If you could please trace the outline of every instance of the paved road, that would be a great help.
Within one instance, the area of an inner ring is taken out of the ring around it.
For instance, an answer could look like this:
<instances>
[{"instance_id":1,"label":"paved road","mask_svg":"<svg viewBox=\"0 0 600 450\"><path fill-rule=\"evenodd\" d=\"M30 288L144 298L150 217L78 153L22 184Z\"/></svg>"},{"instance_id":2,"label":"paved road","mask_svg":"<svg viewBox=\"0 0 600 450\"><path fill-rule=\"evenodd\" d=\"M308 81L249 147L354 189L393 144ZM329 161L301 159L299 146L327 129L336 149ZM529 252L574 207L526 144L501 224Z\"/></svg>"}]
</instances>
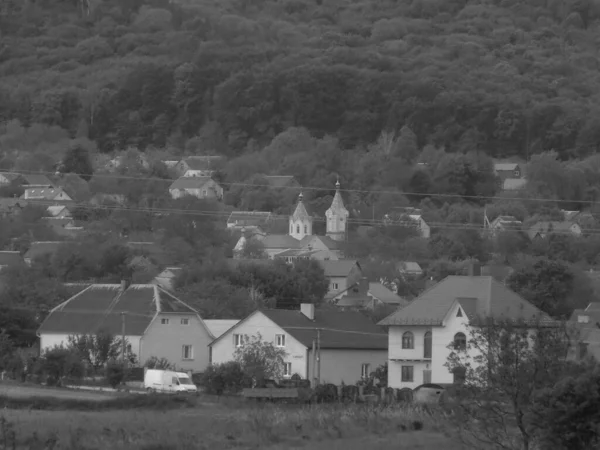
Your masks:
<instances>
[{"instance_id":1,"label":"paved road","mask_svg":"<svg viewBox=\"0 0 600 450\"><path fill-rule=\"evenodd\" d=\"M45 397L51 397L65 399L103 401L115 397L112 395L104 393L85 391L81 391L62 389L44 388L32 386L22 386L16 385L0 384L0 395L18 398Z\"/></svg>"}]
</instances>

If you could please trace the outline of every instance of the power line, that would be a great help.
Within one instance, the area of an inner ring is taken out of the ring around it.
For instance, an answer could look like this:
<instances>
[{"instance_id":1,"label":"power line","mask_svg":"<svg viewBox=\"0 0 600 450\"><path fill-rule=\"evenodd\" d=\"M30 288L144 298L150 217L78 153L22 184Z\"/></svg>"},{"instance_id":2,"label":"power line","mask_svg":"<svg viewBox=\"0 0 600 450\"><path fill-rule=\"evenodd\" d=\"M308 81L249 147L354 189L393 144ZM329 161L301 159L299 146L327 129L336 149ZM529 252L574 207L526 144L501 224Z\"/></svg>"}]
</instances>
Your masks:
<instances>
[{"instance_id":1,"label":"power line","mask_svg":"<svg viewBox=\"0 0 600 450\"><path fill-rule=\"evenodd\" d=\"M493 196L452 194L442 193L424 193L400 191L361 189L347 189L339 188L340 192L368 194L378 194L443 198L451 198L477 200L512 200L538 202L572 203L591 204L596 204L600 202L591 200L561 199L551 199L535 197ZM333 188L312 186L274 186L270 184L259 184L236 182L218 182L219 185L234 187L255 187L275 189L279 190L284 189L299 191L303 190L310 191L333 191ZM177 180L154 177L117 175L100 173L94 173L92 177L100 178L158 182L173 183ZM0 173L10 173L31 175L40 174L56 176L57 172L43 171L24 171L4 172L0 171ZM88 177L88 174L69 172L60 175L65 175L72 174L81 177Z\"/></svg>"}]
</instances>

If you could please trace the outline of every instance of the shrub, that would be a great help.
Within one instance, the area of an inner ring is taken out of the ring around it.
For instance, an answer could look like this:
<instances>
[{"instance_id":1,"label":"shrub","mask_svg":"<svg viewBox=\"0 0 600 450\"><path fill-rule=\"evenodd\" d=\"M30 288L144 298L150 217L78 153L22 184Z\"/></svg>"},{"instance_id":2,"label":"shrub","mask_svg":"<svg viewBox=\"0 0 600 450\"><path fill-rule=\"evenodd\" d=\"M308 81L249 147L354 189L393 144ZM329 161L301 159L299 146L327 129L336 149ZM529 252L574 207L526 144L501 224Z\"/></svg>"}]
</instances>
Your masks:
<instances>
[{"instance_id":1,"label":"shrub","mask_svg":"<svg viewBox=\"0 0 600 450\"><path fill-rule=\"evenodd\" d=\"M248 375L245 374L240 363L233 361L224 363L212 365L208 367L203 376L202 383L207 393L220 395L224 393L235 393L239 392L245 387L251 385L251 381Z\"/></svg>"},{"instance_id":2,"label":"shrub","mask_svg":"<svg viewBox=\"0 0 600 450\"><path fill-rule=\"evenodd\" d=\"M106 369L106 378L109 384L112 388L116 388L124 381L126 374L126 370L125 365L121 362L112 360L108 362Z\"/></svg>"},{"instance_id":3,"label":"shrub","mask_svg":"<svg viewBox=\"0 0 600 450\"><path fill-rule=\"evenodd\" d=\"M47 384L52 385L60 384L62 379L66 377L73 379L81 379L85 374L85 364L77 353L61 346L55 346L54 348L47 350L39 360L37 370L46 378Z\"/></svg>"},{"instance_id":4,"label":"shrub","mask_svg":"<svg viewBox=\"0 0 600 450\"><path fill-rule=\"evenodd\" d=\"M149 369L168 370L175 370L175 365L170 362L165 357L159 358L155 356L151 356L146 362L143 366Z\"/></svg>"}]
</instances>

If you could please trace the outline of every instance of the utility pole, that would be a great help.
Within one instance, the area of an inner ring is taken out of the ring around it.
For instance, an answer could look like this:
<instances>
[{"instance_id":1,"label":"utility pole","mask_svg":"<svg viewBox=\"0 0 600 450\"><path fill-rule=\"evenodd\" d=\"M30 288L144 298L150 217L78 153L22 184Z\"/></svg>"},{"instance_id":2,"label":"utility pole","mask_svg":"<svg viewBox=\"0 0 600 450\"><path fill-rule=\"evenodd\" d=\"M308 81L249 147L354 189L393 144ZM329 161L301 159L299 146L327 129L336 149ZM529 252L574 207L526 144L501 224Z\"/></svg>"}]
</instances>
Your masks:
<instances>
[{"instance_id":1,"label":"utility pole","mask_svg":"<svg viewBox=\"0 0 600 450\"><path fill-rule=\"evenodd\" d=\"M317 360L316 349L316 339L313 339L312 344L312 361L313 359L312 368L312 378L311 378L313 389L316 385L316 364Z\"/></svg>"},{"instance_id":2,"label":"utility pole","mask_svg":"<svg viewBox=\"0 0 600 450\"><path fill-rule=\"evenodd\" d=\"M319 385L321 380L321 344L320 333L320 329L317 329L317 385Z\"/></svg>"},{"instance_id":3,"label":"utility pole","mask_svg":"<svg viewBox=\"0 0 600 450\"><path fill-rule=\"evenodd\" d=\"M121 312L121 316L122 334L122 358L123 364L125 361L126 342L125 339L125 331L126 317L125 312Z\"/></svg>"}]
</instances>

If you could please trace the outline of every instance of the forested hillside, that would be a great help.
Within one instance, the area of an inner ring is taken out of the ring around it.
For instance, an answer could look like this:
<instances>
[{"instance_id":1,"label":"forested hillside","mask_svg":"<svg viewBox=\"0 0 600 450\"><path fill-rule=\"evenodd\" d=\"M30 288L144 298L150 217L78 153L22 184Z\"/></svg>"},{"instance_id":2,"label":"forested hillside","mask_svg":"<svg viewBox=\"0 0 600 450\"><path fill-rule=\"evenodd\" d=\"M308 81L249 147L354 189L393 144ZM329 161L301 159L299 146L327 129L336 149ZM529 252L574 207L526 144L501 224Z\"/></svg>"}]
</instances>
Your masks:
<instances>
[{"instance_id":1,"label":"forested hillside","mask_svg":"<svg viewBox=\"0 0 600 450\"><path fill-rule=\"evenodd\" d=\"M415 134L418 148L430 144L451 151L479 150L493 157L522 156L554 148L562 160L596 152L600 138L600 52L600 0L478 0L218 0L173 1L161 0L1 0L0 121L18 119L25 127L35 123L59 126L72 136L88 137L104 152L134 146L138 148L173 146L183 148L186 142L195 137L193 148L210 149L231 157L260 147L290 126L307 128L316 137L327 135L337 138L342 149L356 148L375 141L383 130L398 131L405 125Z\"/></svg>"}]
</instances>

